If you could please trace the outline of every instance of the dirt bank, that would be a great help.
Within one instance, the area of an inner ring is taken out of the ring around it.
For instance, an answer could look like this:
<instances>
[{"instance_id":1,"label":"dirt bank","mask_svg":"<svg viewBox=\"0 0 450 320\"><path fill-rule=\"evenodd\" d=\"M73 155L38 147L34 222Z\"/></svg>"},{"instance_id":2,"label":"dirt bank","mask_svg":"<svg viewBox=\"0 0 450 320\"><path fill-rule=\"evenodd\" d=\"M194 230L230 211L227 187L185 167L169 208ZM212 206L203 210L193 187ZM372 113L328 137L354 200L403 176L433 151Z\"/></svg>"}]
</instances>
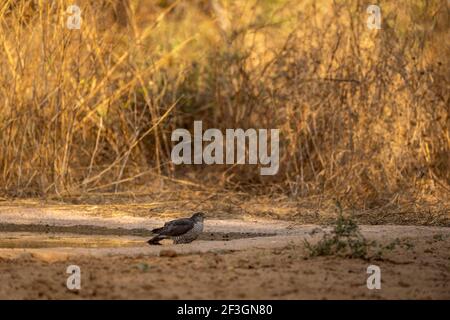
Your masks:
<instances>
[{"instance_id":1,"label":"dirt bank","mask_svg":"<svg viewBox=\"0 0 450 320\"><path fill-rule=\"evenodd\" d=\"M146 241L150 235L150 229L163 223L165 219L118 213L101 217L94 211L58 210L51 208L0 210L0 298L7 299L179 299L351 299L392 299L450 299L450 228L435 226L364 225L359 228L366 238L385 248L380 256L367 259L351 259L334 256L310 258L303 242L317 243L332 227L252 217L237 219L208 218L203 236L191 244L173 245L167 242L160 246L147 246ZM73 264L81 267L81 289L73 291L66 288L66 268ZM380 266L382 289L370 291L366 285L368 265Z\"/></svg>"},{"instance_id":2,"label":"dirt bank","mask_svg":"<svg viewBox=\"0 0 450 320\"><path fill-rule=\"evenodd\" d=\"M382 260L376 261L330 257L307 258L303 245L289 245L278 248L254 248L245 250L183 254L172 257L165 257L138 255L132 257L125 255L101 256L75 255L62 260L53 261L37 257L25 252L11 259L0 259L0 299L120 299L310 299L395 299L450 299L450 241L448 237L427 236L408 239L413 246L409 249L399 248L386 253ZM66 288L66 269L71 263L81 267L81 291L71 291ZM366 286L368 264L375 264L381 267L382 290L368 290Z\"/></svg>"}]
</instances>

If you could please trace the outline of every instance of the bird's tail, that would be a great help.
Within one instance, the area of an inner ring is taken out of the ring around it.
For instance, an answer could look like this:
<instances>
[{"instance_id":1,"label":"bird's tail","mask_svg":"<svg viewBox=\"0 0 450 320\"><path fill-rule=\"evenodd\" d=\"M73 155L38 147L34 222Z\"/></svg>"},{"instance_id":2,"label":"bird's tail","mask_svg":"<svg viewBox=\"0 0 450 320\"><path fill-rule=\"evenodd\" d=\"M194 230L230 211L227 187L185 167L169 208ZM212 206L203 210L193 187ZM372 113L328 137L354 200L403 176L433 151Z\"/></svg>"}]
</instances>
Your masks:
<instances>
[{"instance_id":1,"label":"bird's tail","mask_svg":"<svg viewBox=\"0 0 450 320\"><path fill-rule=\"evenodd\" d=\"M159 241L164 240L162 239L166 239L166 237L164 236L158 235L154 237L147 241L148 244L151 245L160 245Z\"/></svg>"}]
</instances>

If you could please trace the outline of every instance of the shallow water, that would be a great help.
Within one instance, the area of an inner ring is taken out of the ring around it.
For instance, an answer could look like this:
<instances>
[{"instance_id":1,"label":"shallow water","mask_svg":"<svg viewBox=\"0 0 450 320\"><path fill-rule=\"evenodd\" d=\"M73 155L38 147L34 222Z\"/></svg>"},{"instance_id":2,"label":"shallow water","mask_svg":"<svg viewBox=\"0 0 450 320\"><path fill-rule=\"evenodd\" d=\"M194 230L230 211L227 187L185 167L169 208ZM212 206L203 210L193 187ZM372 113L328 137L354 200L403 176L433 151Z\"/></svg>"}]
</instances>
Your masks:
<instances>
[{"instance_id":1,"label":"shallow water","mask_svg":"<svg viewBox=\"0 0 450 320\"><path fill-rule=\"evenodd\" d=\"M0 248L81 248L102 248L133 247L146 246L146 238L139 239L135 237L128 237L112 236L108 237L95 235L85 236L87 235L63 234L52 234L24 232L12 232L10 233L0 233Z\"/></svg>"},{"instance_id":2,"label":"shallow water","mask_svg":"<svg viewBox=\"0 0 450 320\"><path fill-rule=\"evenodd\" d=\"M151 231L146 229L136 229L110 228L86 225L66 226L33 225L33 224L24 225L18 224L0 224L0 248L111 248L148 246L147 241L152 235ZM265 233L243 232L204 232L199 236L198 240L215 241L226 241L238 239L270 236L274 234Z\"/></svg>"}]
</instances>

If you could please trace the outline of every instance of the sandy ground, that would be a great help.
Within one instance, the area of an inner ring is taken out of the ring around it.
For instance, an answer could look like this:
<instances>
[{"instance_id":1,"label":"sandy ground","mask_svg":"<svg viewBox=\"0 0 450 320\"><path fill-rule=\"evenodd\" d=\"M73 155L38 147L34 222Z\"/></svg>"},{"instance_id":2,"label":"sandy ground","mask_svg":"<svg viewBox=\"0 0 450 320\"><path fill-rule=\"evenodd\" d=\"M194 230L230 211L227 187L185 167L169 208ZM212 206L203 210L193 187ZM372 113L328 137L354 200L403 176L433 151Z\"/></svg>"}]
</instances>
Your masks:
<instances>
[{"instance_id":1,"label":"sandy ground","mask_svg":"<svg viewBox=\"0 0 450 320\"><path fill-rule=\"evenodd\" d=\"M351 259L334 256L309 258L303 243L305 239L315 243L331 228L276 220L258 219L208 219L205 225L205 231L200 239L190 244L176 246L166 242L161 246L148 246L145 242L150 234L148 230L161 224L164 220L123 214L98 216L86 211L60 211L52 209L9 208L1 207L0 212L0 298L7 299L215 299L450 299L450 227L400 226L394 225L360 226L365 237L384 245L396 242L396 246L383 252L382 257L376 260ZM81 290L69 290L66 286L67 277L66 268L73 263L81 268ZM368 265L378 265L381 269L381 290L369 290L366 285Z\"/></svg>"}]
</instances>

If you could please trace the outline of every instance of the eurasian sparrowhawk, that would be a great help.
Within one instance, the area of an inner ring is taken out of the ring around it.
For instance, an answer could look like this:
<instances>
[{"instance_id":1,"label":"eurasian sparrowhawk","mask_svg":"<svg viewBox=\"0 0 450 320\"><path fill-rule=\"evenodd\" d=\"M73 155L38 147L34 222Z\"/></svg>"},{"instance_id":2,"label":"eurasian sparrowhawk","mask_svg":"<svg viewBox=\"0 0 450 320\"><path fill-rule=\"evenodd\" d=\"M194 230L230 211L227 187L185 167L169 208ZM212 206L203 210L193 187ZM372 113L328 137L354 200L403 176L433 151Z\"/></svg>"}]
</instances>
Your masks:
<instances>
[{"instance_id":1,"label":"eurasian sparrowhawk","mask_svg":"<svg viewBox=\"0 0 450 320\"><path fill-rule=\"evenodd\" d=\"M156 228L151 231L157 235L147 242L151 245L158 245L160 240L167 239L172 239L174 242L174 244L189 243L195 240L200 234L203 230L204 213L200 212L197 212L189 218L183 218L167 222L165 224L162 228Z\"/></svg>"}]
</instances>

